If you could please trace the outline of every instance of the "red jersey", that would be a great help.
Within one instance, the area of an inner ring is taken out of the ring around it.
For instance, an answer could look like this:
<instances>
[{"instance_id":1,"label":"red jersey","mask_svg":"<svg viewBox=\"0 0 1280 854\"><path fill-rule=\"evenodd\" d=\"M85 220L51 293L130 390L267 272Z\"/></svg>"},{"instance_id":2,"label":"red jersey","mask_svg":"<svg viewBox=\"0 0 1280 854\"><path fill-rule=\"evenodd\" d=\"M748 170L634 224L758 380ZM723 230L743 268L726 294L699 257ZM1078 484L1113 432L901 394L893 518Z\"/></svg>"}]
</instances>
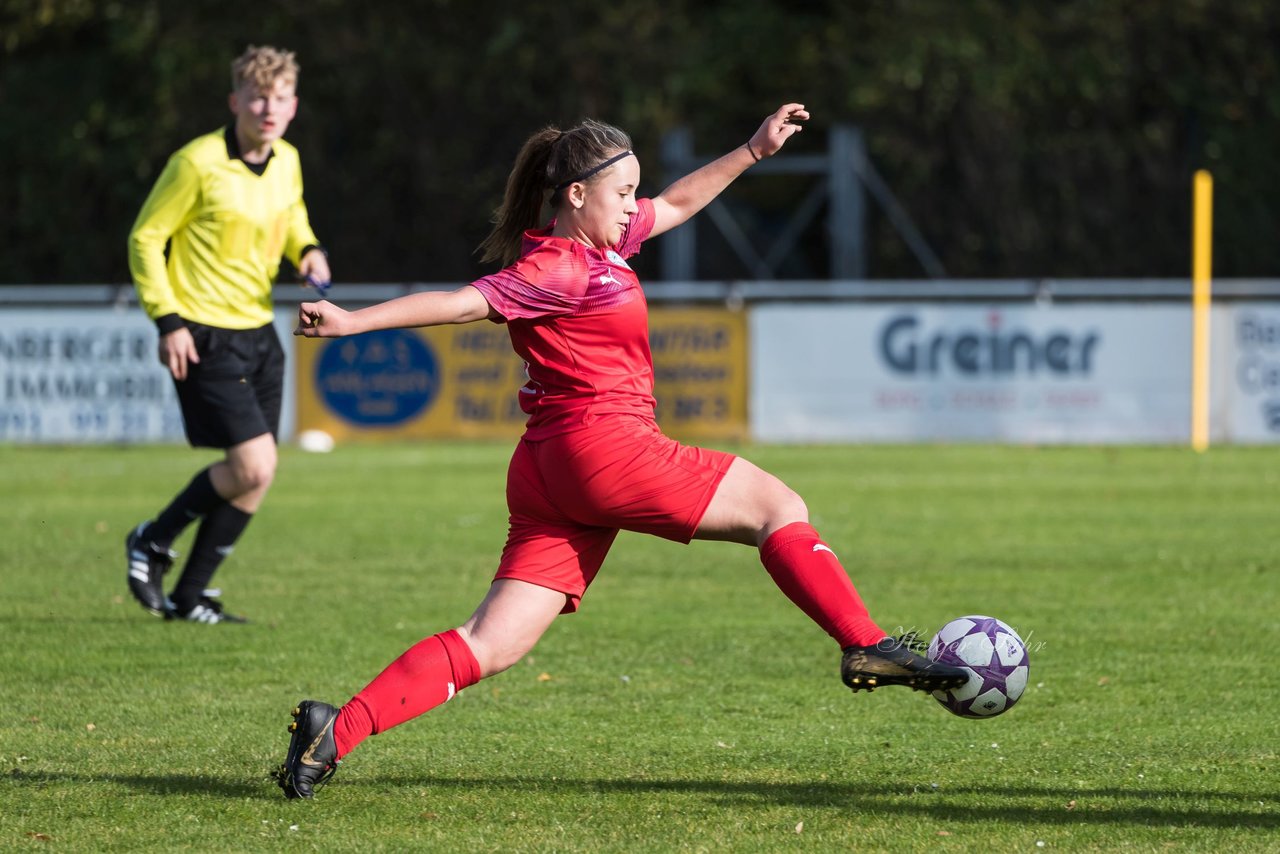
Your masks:
<instances>
[{"instance_id":1,"label":"red jersey","mask_svg":"<svg viewBox=\"0 0 1280 854\"><path fill-rule=\"evenodd\" d=\"M650 199L642 199L617 245L602 250L550 235L551 227L525 232L521 257L513 265L473 283L508 328L513 347L524 360L529 381L520 390L521 407L528 415L525 438L539 439L589 425L602 415L629 414L654 420L653 369L647 321L647 304L637 276L624 260L636 254L654 226L654 209Z\"/></svg>"}]
</instances>

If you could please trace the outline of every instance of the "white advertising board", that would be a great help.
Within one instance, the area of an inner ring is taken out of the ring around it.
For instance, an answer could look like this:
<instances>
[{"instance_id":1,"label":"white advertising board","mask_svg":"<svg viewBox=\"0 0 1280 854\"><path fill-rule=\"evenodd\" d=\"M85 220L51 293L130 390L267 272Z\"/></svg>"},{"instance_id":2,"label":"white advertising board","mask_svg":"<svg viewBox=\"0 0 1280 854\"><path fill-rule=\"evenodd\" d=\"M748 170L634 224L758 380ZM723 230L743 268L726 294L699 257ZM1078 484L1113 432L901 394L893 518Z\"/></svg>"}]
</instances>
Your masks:
<instances>
[{"instance_id":1,"label":"white advertising board","mask_svg":"<svg viewBox=\"0 0 1280 854\"><path fill-rule=\"evenodd\" d=\"M1210 384L1211 406L1210 434L1213 441L1249 444L1280 442L1280 303L1241 304L1214 307L1211 337L1214 367Z\"/></svg>"},{"instance_id":2,"label":"white advertising board","mask_svg":"<svg viewBox=\"0 0 1280 854\"><path fill-rule=\"evenodd\" d=\"M1146 304L1028 305L914 304L772 305L757 307L751 314L750 422L755 440L785 442L846 441L895 442L934 441L1003 441L1019 443L1187 442L1190 414L1190 307Z\"/></svg>"},{"instance_id":3,"label":"white advertising board","mask_svg":"<svg viewBox=\"0 0 1280 854\"><path fill-rule=\"evenodd\" d=\"M157 359L158 331L141 311L106 308L7 308L0 311L0 441L33 444L184 442L185 434L172 380ZM282 419L281 438L291 435L294 411L292 382L287 379ZM277 312L276 327L289 356L292 351L292 313Z\"/></svg>"}]
</instances>

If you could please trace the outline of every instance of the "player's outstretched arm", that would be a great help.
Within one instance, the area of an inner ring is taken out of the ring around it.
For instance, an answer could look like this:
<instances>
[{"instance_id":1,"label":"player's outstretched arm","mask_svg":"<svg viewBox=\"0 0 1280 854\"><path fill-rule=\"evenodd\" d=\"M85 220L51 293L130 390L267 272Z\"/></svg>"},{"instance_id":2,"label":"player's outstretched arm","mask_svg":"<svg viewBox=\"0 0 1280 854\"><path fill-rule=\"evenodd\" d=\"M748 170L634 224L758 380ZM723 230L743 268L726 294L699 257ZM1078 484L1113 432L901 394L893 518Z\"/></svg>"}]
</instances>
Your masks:
<instances>
[{"instance_id":1,"label":"player's outstretched arm","mask_svg":"<svg viewBox=\"0 0 1280 854\"><path fill-rule=\"evenodd\" d=\"M748 142L709 164L681 178L665 189L654 199L655 221L650 237L662 233L684 222L708 204L737 177L756 162L777 152L791 136L801 130L800 122L809 119L809 114L802 103L783 104L775 113L767 117Z\"/></svg>"},{"instance_id":2,"label":"player's outstretched arm","mask_svg":"<svg viewBox=\"0 0 1280 854\"><path fill-rule=\"evenodd\" d=\"M489 304L477 288L468 285L451 292L436 291L411 294L355 311L347 311L327 301L301 303L299 308L298 325L293 334L310 338L333 338L392 328L411 328L466 323L487 318L490 314Z\"/></svg>"}]
</instances>

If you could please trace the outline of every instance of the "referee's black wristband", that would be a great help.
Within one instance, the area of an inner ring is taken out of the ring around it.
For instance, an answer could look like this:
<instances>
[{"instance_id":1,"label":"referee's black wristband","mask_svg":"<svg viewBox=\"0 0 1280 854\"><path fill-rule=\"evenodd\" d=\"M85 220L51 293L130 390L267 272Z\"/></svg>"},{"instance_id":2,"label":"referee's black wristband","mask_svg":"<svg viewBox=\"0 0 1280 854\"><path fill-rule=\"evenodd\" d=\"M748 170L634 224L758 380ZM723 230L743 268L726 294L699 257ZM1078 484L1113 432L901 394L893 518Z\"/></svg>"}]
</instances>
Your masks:
<instances>
[{"instance_id":1,"label":"referee's black wristband","mask_svg":"<svg viewBox=\"0 0 1280 854\"><path fill-rule=\"evenodd\" d=\"M299 260L305 257L311 250L319 250L326 259L328 259L329 255L326 249L322 246L318 244L309 244L304 246L299 255Z\"/></svg>"},{"instance_id":2,"label":"referee's black wristband","mask_svg":"<svg viewBox=\"0 0 1280 854\"><path fill-rule=\"evenodd\" d=\"M154 321L161 335L168 334L182 328L186 328L186 323L178 313L171 313L160 317Z\"/></svg>"}]
</instances>

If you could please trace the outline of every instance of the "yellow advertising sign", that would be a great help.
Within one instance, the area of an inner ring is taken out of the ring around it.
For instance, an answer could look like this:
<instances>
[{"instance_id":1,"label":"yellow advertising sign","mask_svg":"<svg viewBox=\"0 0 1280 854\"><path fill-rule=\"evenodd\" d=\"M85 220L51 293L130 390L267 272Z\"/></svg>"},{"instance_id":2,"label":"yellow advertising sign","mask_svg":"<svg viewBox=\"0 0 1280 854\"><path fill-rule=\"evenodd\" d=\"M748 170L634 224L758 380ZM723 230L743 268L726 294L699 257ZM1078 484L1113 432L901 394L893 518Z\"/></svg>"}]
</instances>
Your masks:
<instances>
[{"instance_id":1,"label":"yellow advertising sign","mask_svg":"<svg viewBox=\"0 0 1280 854\"><path fill-rule=\"evenodd\" d=\"M739 441L747 438L747 332L745 312L719 308L698 308L676 309L654 308L649 312L650 343L654 363L658 421L665 433L682 441L709 440Z\"/></svg>"},{"instance_id":2,"label":"yellow advertising sign","mask_svg":"<svg viewBox=\"0 0 1280 854\"><path fill-rule=\"evenodd\" d=\"M339 440L395 440L415 438L516 438L521 434L526 416L519 410L516 391L525 380L523 361L513 352L505 328L488 323L425 329L387 330L341 339L298 339L295 359L298 393L298 430L319 429Z\"/></svg>"},{"instance_id":3,"label":"yellow advertising sign","mask_svg":"<svg viewBox=\"0 0 1280 854\"><path fill-rule=\"evenodd\" d=\"M526 416L520 409L517 390L526 380L523 361L513 352L505 327L481 323L419 330L388 330L342 339L296 339L297 430L323 430L337 440L396 440L416 438L516 439L522 432ZM666 433L680 439L742 440L746 434L746 316L723 309L685 309L653 309L650 314L650 336L655 368L659 421Z\"/></svg>"}]
</instances>

